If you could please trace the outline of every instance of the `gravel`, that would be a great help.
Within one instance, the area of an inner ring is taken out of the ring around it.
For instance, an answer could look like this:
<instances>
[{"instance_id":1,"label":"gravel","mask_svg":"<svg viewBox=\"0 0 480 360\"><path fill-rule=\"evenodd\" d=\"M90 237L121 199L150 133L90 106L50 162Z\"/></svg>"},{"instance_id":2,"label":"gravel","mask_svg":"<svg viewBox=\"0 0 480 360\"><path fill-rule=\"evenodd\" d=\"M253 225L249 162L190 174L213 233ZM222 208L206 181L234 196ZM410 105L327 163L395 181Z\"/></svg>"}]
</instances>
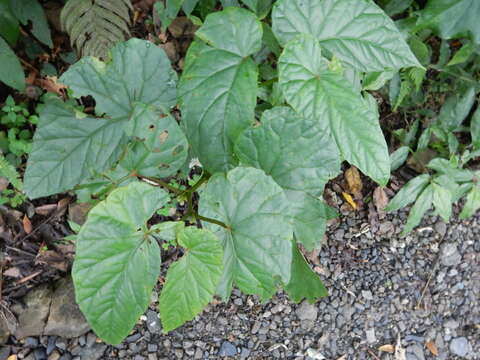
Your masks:
<instances>
[{"instance_id":1,"label":"gravel","mask_svg":"<svg viewBox=\"0 0 480 360\"><path fill-rule=\"evenodd\" d=\"M100 342L93 333L74 339L53 338L49 336L20 340L10 338L10 353L18 354L18 359L36 360L35 354L46 354L47 348L53 360L134 359L138 360L201 359L216 359L227 357L238 359L290 359L365 360L369 359L396 360L393 354L379 351L380 346L400 344L406 360L480 360L480 215L464 221L454 220L446 225L436 216L427 217L418 229L405 237L399 235L407 217L405 210L389 215L375 225L366 211L358 211L331 222L328 229L327 242L317 257L311 257L315 271L320 274L331 295L313 304L306 302L292 304L283 292L279 292L269 302L261 304L257 297L244 295L235 290L227 303L215 301L192 321L166 335L162 333L157 311L159 287L152 304L137 326L123 343L115 346L108 346ZM432 344L438 352L438 357L431 353Z\"/></svg>"}]
</instances>

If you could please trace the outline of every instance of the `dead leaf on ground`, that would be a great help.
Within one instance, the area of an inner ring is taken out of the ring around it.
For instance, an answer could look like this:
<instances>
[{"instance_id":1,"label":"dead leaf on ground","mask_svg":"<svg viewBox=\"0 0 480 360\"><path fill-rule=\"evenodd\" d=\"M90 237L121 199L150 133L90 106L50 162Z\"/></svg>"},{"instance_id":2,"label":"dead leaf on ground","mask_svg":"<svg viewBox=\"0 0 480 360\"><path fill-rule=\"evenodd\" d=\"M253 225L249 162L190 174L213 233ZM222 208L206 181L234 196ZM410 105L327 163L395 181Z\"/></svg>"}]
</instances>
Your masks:
<instances>
[{"instance_id":1,"label":"dead leaf on ground","mask_svg":"<svg viewBox=\"0 0 480 360\"><path fill-rule=\"evenodd\" d=\"M36 263L42 263L64 272L67 272L69 267L69 261L63 256L54 251L50 250L46 250L48 251L43 251L38 255L36 259Z\"/></svg>"},{"instance_id":2,"label":"dead leaf on ground","mask_svg":"<svg viewBox=\"0 0 480 360\"><path fill-rule=\"evenodd\" d=\"M11 267L3 272L3 275L9 277L17 278L21 278L22 276L21 272L20 272L19 268L15 267Z\"/></svg>"},{"instance_id":3,"label":"dead leaf on ground","mask_svg":"<svg viewBox=\"0 0 480 360\"><path fill-rule=\"evenodd\" d=\"M435 343L433 341L429 341L425 344L426 346L426 347L434 356L438 356L439 354L438 350Z\"/></svg>"},{"instance_id":4,"label":"dead leaf on ground","mask_svg":"<svg viewBox=\"0 0 480 360\"><path fill-rule=\"evenodd\" d=\"M69 220L70 220L77 224L82 225L84 224L87 218L88 213L92 207L92 205L88 203L77 203L69 205L68 216Z\"/></svg>"},{"instance_id":5,"label":"dead leaf on ground","mask_svg":"<svg viewBox=\"0 0 480 360\"><path fill-rule=\"evenodd\" d=\"M41 88L48 92L54 93L58 95L63 97L65 95L66 89L67 89L65 85L59 82L58 78L55 76L46 76L46 77L42 79L38 79L38 83Z\"/></svg>"},{"instance_id":6,"label":"dead leaf on ground","mask_svg":"<svg viewBox=\"0 0 480 360\"><path fill-rule=\"evenodd\" d=\"M346 360L347 359L347 355L343 355L336 360Z\"/></svg>"},{"instance_id":7,"label":"dead leaf on ground","mask_svg":"<svg viewBox=\"0 0 480 360\"><path fill-rule=\"evenodd\" d=\"M32 232L33 228L33 227L29 219L25 214L22 221L23 223L23 227L26 234L30 234Z\"/></svg>"},{"instance_id":8,"label":"dead leaf on ground","mask_svg":"<svg viewBox=\"0 0 480 360\"><path fill-rule=\"evenodd\" d=\"M378 350L382 352L393 353L395 352L395 346L390 344L386 344L379 347Z\"/></svg>"},{"instance_id":9,"label":"dead leaf on ground","mask_svg":"<svg viewBox=\"0 0 480 360\"><path fill-rule=\"evenodd\" d=\"M46 216L48 215L57 208L57 204L47 204L45 205L39 206L35 208L35 213L39 215Z\"/></svg>"},{"instance_id":10,"label":"dead leaf on ground","mask_svg":"<svg viewBox=\"0 0 480 360\"><path fill-rule=\"evenodd\" d=\"M9 184L10 183L6 177L0 177L0 191L2 191L6 190Z\"/></svg>"},{"instance_id":11,"label":"dead leaf on ground","mask_svg":"<svg viewBox=\"0 0 480 360\"><path fill-rule=\"evenodd\" d=\"M8 360L17 360L17 355L13 354L14 355L10 355L7 359Z\"/></svg>"},{"instance_id":12,"label":"dead leaf on ground","mask_svg":"<svg viewBox=\"0 0 480 360\"><path fill-rule=\"evenodd\" d=\"M373 198L374 204L377 209L377 211L382 212L383 212L388 203L388 197L385 191L384 192L384 188L379 186L380 187L375 188L374 192L373 193Z\"/></svg>"},{"instance_id":13,"label":"dead leaf on ground","mask_svg":"<svg viewBox=\"0 0 480 360\"><path fill-rule=\"evenodd\" d=\"M356 167L352 166L345 173L345 179L347 183L348 187L350 193L354 195L355 198L360 198L363 185L358 169Z\"/></svg>"},{"instance_id":14,"label":"dead leaf on ground","mask_svg":"<svg viewBox=\"0 0 480 360\"><path fill-rule=\"evenodd\" d=\"M349 204L355 211L358 207L356 203L353 199L351 195L345 192L342 192L342 195L348 204Z\"/></svg>"}]
</instances>

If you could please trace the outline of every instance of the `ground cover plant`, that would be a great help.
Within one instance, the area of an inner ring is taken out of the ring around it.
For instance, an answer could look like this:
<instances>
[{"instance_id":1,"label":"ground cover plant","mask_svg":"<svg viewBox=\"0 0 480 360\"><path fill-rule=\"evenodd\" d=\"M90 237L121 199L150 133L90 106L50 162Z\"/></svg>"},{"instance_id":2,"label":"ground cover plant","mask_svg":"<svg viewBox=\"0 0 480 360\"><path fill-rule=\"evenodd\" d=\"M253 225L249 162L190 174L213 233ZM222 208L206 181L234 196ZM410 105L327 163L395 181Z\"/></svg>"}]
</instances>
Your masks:
<instances>
[{"instance_id":1,"label":"ground cover plant","mask_svg":"<svg viewBox=\"0 0 480 360\"><path fill-rule=\"evenodd\" d=\"M72 271L77 302L96 334L108 343L117 344L126 337L150 303L150 295L159 278L162 256L173 246L183 255L169 266L158 304L165 333L194 318L217 295L228 301L233 287L266 301L282 287L293 301L314 301L328 293L317 274L310 267L302 252L320 248L327 221L337 216L337 211L326 204L322 196L326 183L340 175L343 162L349 163L381 188L388 184L391 171L412 160L420 172L401 189L386 208L392 211L414 202L404 233L411 231L432 206L447 222L452 212L452 203L467 197L461 216L471 216L480 206L479 173L470 165L478 159L480 132L480 112L475 109L478 69L478 30L466 10L472 1L442 1L438 8L429 1L424 8L413 1L380 1L380 6L369 0L293 0L263 1L158 1L154 9L164 32L181 11L198 26L180 75L174 69L165 51L150 41L135 38L119 43L128 33L130 1L70 1L65 7L61 18L74 46L83 57L64 72L58 82L68 87L69 101L54 96L44 99L22 185L13 166L0 166L18 193L34 200L73 190L79 200L94 204L85 224L75 230L76 255ZM378 98L387 97L393 109L416 121L391 133L398 148L391 155L380 125ZM447 98L437 111L422 109L425 103L440 93ZM183 215L176 221L154 221L179 207ZM456 16L469 19L446 27L454 7ZM452 57L449 40L459 37L462 43ZM423 152L435 152L425 163ZM440 86L454 78L446 91ZM431 58L439 52L441 56L435 64ZM390 16L405 15L395 23ZM439 48L432 40L443 38Z\"/></svg>"}]
</instances>

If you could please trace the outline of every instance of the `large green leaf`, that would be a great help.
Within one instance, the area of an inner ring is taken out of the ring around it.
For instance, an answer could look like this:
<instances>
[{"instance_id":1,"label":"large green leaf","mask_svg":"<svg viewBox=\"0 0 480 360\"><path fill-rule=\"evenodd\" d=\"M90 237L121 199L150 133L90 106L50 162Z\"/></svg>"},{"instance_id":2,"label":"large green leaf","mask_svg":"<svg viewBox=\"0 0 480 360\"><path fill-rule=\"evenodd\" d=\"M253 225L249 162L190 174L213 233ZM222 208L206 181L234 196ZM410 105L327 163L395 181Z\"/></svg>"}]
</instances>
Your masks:
<instances>
[{"instance_id":1,"label":"large green leaf","mask_svg":"<svg viewBox=\"0 0 480 360\"><path fill-rule=\"evenodd\" d=\"M72 189L76 185L81 183L97 172L101 172L108 169L117 161L126 140L124 130L127 120L126 118L113 119L79 118L75 112L59 100L49 100L41 112L38 126L34 136L33 147L28 162L24 179L25 183L25 193L32 199L53 194Z\"/></svg>"},{"instance_id":2,"label":"large green leaf","mask_svg":"<svg viewBox=\"0 0 480 360\"><path fill-rule=\"evenodd\" d=\"M260 126L252 127L244 131L239 138L235 148L235 152L242 163L262 169L266 174L271 176L284 189L305 191L313 195L317 195L321 193L326 182L338 175L340 168L339 154L335 143L328 132L322 129L320 122L315 119L302 117L289 107L276 107L263 113Z\"/></svg>"},{"instance_id":3,"label":"large green leaf","mask_svg":"<svg viewBox=\"0 0 480 360\"><path fill-rule=\"evenodd\" d=\"M480 14L480 2L477 0L429 0L425 8L421 13L418 23L418 28L422 28L429 27L433 29L444 39L449 39L466 36L470 36L476 43L480 43L480 23L478 20L478 14Z\"/></svg>"},{"instance_id":4,"label":"large green leaf","mask_svg":"<svg viewBox=\"0 0 480 360\"><path fill-rule=\"evenodd\" d=\"M387 68L400 68L420 65L394 23L372 0L279 0L274 6L272 15L273 29L277 37L283 45L300 34L310 34L319 40L322 46L337 56L346 63L361 71L367 72L376 71L382 71Z\"/></svg>"},{"instance_id":5,"label":"large green leaf","mask_svg":"<svg viewBox=\"0 0 480 360\"><path fill-rule=\"evenodd\" d=\"M290 282L285 287L286 290L291 300L297 303L305 299L312 303L322 297L328 296L328 292L318 275L314 273L308 264L296 245L293 245L293 254L291 268L291 275Z\"/></svg>"},{"instance_id":6,"label":"large green leaf","mask_svg":"<svg viewBox=\"0 0 480 360\"><path fill-rule=\"evenodd\" d=\"M53 46L48 23L43 9L37 0L24 0L20 1L16 0L9 0L11 10L19 21L24 25L27 25L30 21L32 24L31 32L38 40L52 48Z\"/></svg>"},{"instance_id":7,"label":"large green leaf","mask_svg":"<svg viewBox=\"0 0 480 360\"><path fill-rule=\"evenodd\" d=\"M178 234L178 243L186 249L186 254L178 261L172 264L168 270L165 283L160 298L160 315L164 332L172 330L193 319L212 299L223 271L223 249L221 243L215 235L207 230L188 227Z\"/></svg>"},{"instance_id":8,"label":"large green leaf","mask_svg":"<svg viewBox=\"0 0 480 360\"><path fill-rule=\"evenodd\" d=\"M230 7L225 10L209 15L204 24L195 34L206 43L197 40L190 47L187 55L184 72L180 81L179 90L182 106L182 122L194 153L209 172L225 171L233 167L236 161L233 155L233 146L238 135L254 121L254 111L256 104L258 70L255 64L249 56L261 49L262 27L254 14L244 9Z\"/></svg>"},{"instance_id":9,"label":"large green leaf","mask_svg":"<svg viewBox=\"0 0 480 360\"><path fill-rule=\"evenodd\" d=\"M135 182L127 186L116 189L107 198L92 209L86 222L77 236L76 255L72 272L76 295L76 300L90 325L99 337L111 344L118 344L126 337L134 326L140 315L144 313L150 302L151 292L160 273L160 249L155 239L148 235L146 223L156 210L168 201L168 194L164 191L144 183Z\"/></svg>"},{"instance_id":10,"label":"large green leaf","mask_svg":"<svg viewBox=\"0 0 480 360\"><path fill-rule=\"evenodd\" d=\"M9 6L10 0L0 0L0 38L2 37L11 45L15 45L19 35L20 31L19 25L18 21L13 14Z\"/></svg>"},{"instance_id":11,"label":"large green leaf","mask_svg":"<svg viewBox=\"0 0 480 360\"><path fill-rule=\"evenodd\" d=\"M144 104L152 105L165 112L176 103L176 82L177 76L172 68L167 56L161 48L148 41L137 39L132 39L126 42L120 43L112 49L112 62L106 63L92 57L85 57L69 68L67 72L62 75L61 81L72 89L76 97L92 95L96 102L96 112L100 115L106 114L113 118L130 116L136 103L140 102Z\"/></svg>"},{"instance_id":12,"label":"large green leaf","mask_svg":"<svg viewBox=\"0 0 480 360\"><path fill-rule=\"evenodd\" d=\"M188 143L185 136L177 123L173 117L159 114L153 108L143 105L137 105L134 110L130 121L127 128L127 134L133 136L134 141L129 146L127 153L120 163L120 165L131 173L135 173L144 176L151 176L163 178L175 174L182 166L186 160L188 153Z\"/></svg>"},{"instance_id":13,"label":"large green leaf","mask_svg":"<svg viewBox=\"0 0 480 360\"><path fill-rule=\"evenodd\" d=\"M199 213L203 216L213 218L226 224L228 229L206 222L202 223L214 231L223 242L224 250L224 274L217 290L224 299L228 298L234 285L247 294L257 294L263 299L269 298L275 291L277 282L288 283L290 278L290 265L292 256L291 241L293 236L292 229L288 216L289 204L282 189L268 176L261 170L252 168L238 167L225 174L218 173L211 178L201 196L199 207Z\"/></svg>"},{"instance_id":14,"label":"large green leaf","mask_svg":"<svg viewBox=\"0 0 480 360\"><path fill-rule=\"evenodd\" d=\"M379 125L378 115L361 95L353 89L349 81L340 74L330 70L326 59L322 57L321 50L318 42L309 35L303 35L289 42L285 48L279 60L279 83L282 88L286 99L295 109L306 117L318 121L322 130L331 132L343 157L377 182L384 185L388 182L390 171L390 165L387 145Z\"/></svg>"},{"instance_id":15,"label":"large green leaf","mask_svg":"<svg viewBox=\"0 0 480 360\"><path fill-rule=\"evenodd\" d=\"M24 72L22 67L16 55L6 42L1 36L0 38L0 81L6 84L11 87L21 91L25 89L25 81ZM2 20L0 17L0 21Z\"/></svg>"}]
</instances>

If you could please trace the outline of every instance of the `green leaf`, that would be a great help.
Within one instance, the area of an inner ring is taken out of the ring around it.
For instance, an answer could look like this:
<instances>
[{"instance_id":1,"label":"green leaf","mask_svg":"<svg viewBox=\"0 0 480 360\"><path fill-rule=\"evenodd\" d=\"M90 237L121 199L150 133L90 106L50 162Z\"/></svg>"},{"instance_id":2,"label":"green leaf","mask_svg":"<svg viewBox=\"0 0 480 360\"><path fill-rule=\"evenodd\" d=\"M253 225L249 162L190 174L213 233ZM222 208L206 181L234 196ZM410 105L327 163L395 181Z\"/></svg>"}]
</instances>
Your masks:
<instances>
[{"instance_id":1,"label":"green leaf","mask_svg":"<svg viewBox=\"0 0 480 360\"><path fill-rule=\"evenodd\" d=\"M175 241L180 233L184 231L185 223L181 221L167 221L163 222L154 225L150 228L150 232L157 238L161 240L166 242L170 242Z\"/></svg>"},{"instance_id":2,"label":"green leaf","mask_svg":"<svg viewBox=\"0 0 480 360\"><path fill-rule=\"evenodd\" d=\"M431 186L432 186L433 190L433 203L437 212L442 218L446 222L448 222L451 216L452 212L452 195L449 190L440 185L439 185L434 182Z\"/></svg>"},{"instance_id":3,"label":"green leaf","mask_svg":"<svg viewBox=\"0 0 480 360\"><path fill-rule=\"evenodd\" d=\"M480 23L478 20L478 15L480 12L480 2L477 0L429 0L425 8L420 13L420 17L418 21L417 30L428 27L431 28L444 39L451 39L466 36L470 36L477 44L480 43Z\"/></svg>"},{"instance_id":4,"label":"green leaf","mask_svg":"<svg viewBox=\"0 0 480 360\"><path fill-rule=\"evenodd\" d=\"M241 0L249 9L256 13L259 19L262 19L268 15L272 6L272 0Z\"/></svg>"},{"instance_id":5,"label":"green leaf","mask_svg":"<svg viewBox=\"0 0 480 360\"><path fill-rule=\"evenodd\" d=\"M398 69L403 67L416 66L421 66L391 19L372 1L346 0L278 0L274 6L272 16L273 30L281 44L285 44L299 34L309 34L317 38L322 46L349 65L363 72L383 71L388 68Z\"/></svg>"},{"instance_id":6,"label":"green leaf","mask_svg":"<svg viewBox=\"0 0 480 360\"><path fill-rule=\"evenodd\" d=\"M472 187L471 191L467 194L466 202L460 214L460 219L465 219L474 215L477 210L480 209L480 187L477 185Z\"/></svg>"},{"instance_id":7,"label":"green leaf","mask_svg":"<svg viewBox=\"0 0 480 360\"><path fill-rule=\"evenodd\" d=\"M188 151L188 141L174 118L168 115L162 117L150 107L143 105L137 105L134 110L127 131L128 135L133 136L134 140L129 146L127 153L120 163L122 167L128 170L128 172L144 176L150 176L164 178L175 174L182 166L187 159Z\"/></svg>"},{"instance_id":8,"label":"green leaf","mask_svg":"<svg viewBox=\"0 0 480 360\"><path fill-rule=\"evenodd\" d=\"M335 144L329 133L325 131L317 120L304 118L288 107L276 107L263 113L260 126L252 127L244 131L236 144L235 151L240 160L244 164L262 169L269 175L284 189L304 191L316 196L321 193L326 182L338 175L340 168L339 154Z\"/></svg>"},{"instance_id":9,"label":"green leaf","mask_svg":"<svg viewBox=\"0 0 480 360\"><path fill-rule=\"evenodd\" d=\"M112 62L104 63L93 57L85 57L72 66L62 76L60 80L72 89L76 97L92 95L96 103L96 111L98 115L106 114L113 118L130 116L136 103L140 102L147 105L151 105L165 113L176 103L176 82L177 76L171 65L165 52L159 47L148 41L137 39L132 39L126 42L120 43L112 49Z\"/></svg>"},{"instance_id":10,"label":"green leaf","mask_svg":"<svg viewBox=\"0 0 480 360\"><path fill-rule=\"evenodd\" d=\"M23 25L27 25L30 21L32 24L31 32L37 39L51 48L53 47L50 31L46 16L42 7L37 0L24 0L20 1L16 0L9 0L11 10L16 17Z\"/></svg>"},{"instance_id":11,"label":"green leaf","mask_svg":"<svg viewBox=\"0 0 480 360\"><path fill-rule=\"evenodd\" d=\"M193 319L212 299L223 271L223 250L220 241L210 231L191 227L187 227L178 234L178 243L186 249L186 254L178 261L172 264L168 270L165 284L162 290L159 303L160 315L164 332L168 332Z\"/></svg>"},{"instance_id":12,"label":"green leaf","mask_svg":"<svg viewBox=\"0 0 480 360\"><path fill-rule=\"evenodd\" d=\"M15 54L3 38L0 37L0 64L2 64L0 67L0 81L11 87L21 91L25 90L25 81L24 72L22 67L16 55Z\"/></svg>"},{"instance_id":13,"label":"green leaf","mask_svg":"<svg viewBox=\"0 0 480 360\"><path fill-rule=\"evenodd\" d=\"M179 12L182 7L184 0L167 0L165 5L163 1L155 2L154 8L157 12L159 16L161 23L163 31L167 30L166 29L178 15Z\"/></svg>"},{"instance_id":14,"label":"green leaf","mask_svg":"<svg viewBox=\"0 0 480 360\"><path fill-rule=\"evenodd\" d=\"M310 195L304 192L298 191L292 191L290 190L285 192L290 203L290 208L289 210L292 217L295 239L299 242L309 251L319 248L326 230L327 224L327 220L336 217L333 209L317 198Z\"/></svg>"},{"instance_id":15,"label":"green leaf","mask_svg":"<svg viewBox=\"0 0 480 360\"><path fill-rule=\"evenodd\" d=\"M425 213L431 208L433 199L433 195L434 191L432 185L429 185L422 191L414 205L411 209L405 225L402 232L402 235L405 235L411 231L417 226L419 225Z\"/></svg>"},{"instance_id":16,"label":"green leaf","mask_svg":"<svg viewBox=\"0 0 480 360\"><path fill-rule=\"evenodd\" d=\"M427 174L422 174L412 179L407 183L406 183L389 203L385 209L388 212L397 210L406 206L411 203L415 201L419 195L428 185L431 177Z\"/></svg>"},{"instance_id":17,"label":"green leaf","mask_svg":"<svg viewBox=\"0 0 480 360\"><path fill-rule=\"evenodd\" d=\"M378 90L384 86L387 82L392 79L395 74L394 70L387 70L387 71L367 73L364 77L362 83L362 90L374 90L372 91Z\"/></svg>"},{"instance_id":18,"label":"green leaf","mask_svg":"<svg viewBox=\"0 0 480 360\"><path fill-rule=\"evenodd\" d=\"M470 131L472 140L472 144L475 150L476 149L480 149L480 106L478 106L473 115L471 120L470 127Z\"/></svg>"},{"instance_id":19,"label":"green leaf","mask_svg":"<svg viewBox=\"0 0 480 360\"><path fill-rule=\"evenodd\" d=\"M184 0L183 2L182 9L187 16L190 16L199 1L200 0Z\"/></svg>"},{"instance_id":20,"label":"green leaf","mask_svg":"<svg viewBox=\"0 0 480 360\"><path fill-rule=\"evenodd\" d=\"M403 12L409 8L413 2L413 0L390 0L386 6L385 5L384 9L388 16L393 16L399 14Z\"/></svg>"},{"instance_id":21,"label":"green leaf","mask_svg":"<svg viewBox=\"0 0 480 360\"><path fill-rule=\"evenodd\" d=\"M328 296L328 292L317 274L313 272L296 245L293 245L293 252L291 268L291 275L290 282L285 287L285 289L288 294L290 299L296 303L298 303L305 299L312 303L322 297Z\"/></svg>"},{"instance_id":22,"label":"green leaf","mask_svg":"<svg viewBox=\"0 0 480 360\"><path fill-rule=\"evenodd\" d=\"M460 169L452 164L448 160L440 158L433 158L427 165L427 167L436 171L442 174L446 174L451 180L458 182L469 182L473 180L473 174L471 171L464 169Z\"/></svg>"},{"instance_id":23,"label":"green leaf","mask_svg":"<svg viewBox=\"0 0 480 360\"><path fill-rule=\"evenodd\" d=\"M281 53L281 49L279 44L271 28L267 23L263 22L262 23L263 35L262 40L263 44L273 53L278 57Z\"/></svg>"},{"instance_id":24,"label":"green leaf","mask_svg":"<svg viewBox=\"0 0 480 360\"><path fill-rule=\"evenodd\" d=\"M378 116L360 94L353 90L349 81L339 74L330 70L326 59L322 57L320 47L317 41L308 35L304 35L288 43L279 60L279 82L288 103L295 109L306 117L318 121L322 130L331 132L343 157L377 182L383 185L388 182L390 171L390 165L387 146L379 125Z\"/></svg>"},{"instance_id":25,"label":"green leaf","mask_svg":"<svg viewBox=\"0 0 480 360\"><path fill-rule=\"evenodd\" d=\"M76 295L76 300L90 325L99 337L111 344L118 344L129 334L139 317L147 308L150 302L151 292L160 273L160 250L156 240L150 237L146 231L146 223L156 210L168 200L168 194L162 190L143 183L136 182L124 187L118 188L111 193L106 200L101 202L90 211L88 218L77 237L76 254L72 272Z\"/></svg>"},{"instance_id":26,"label":"green leaf","mask_svg":"<svg viewBox=\"0 0 480 360\"><path fill-rule=\"evenodd\" d=\"M197 156L204 167L211 173L228 170L236 164L233 152L234 143L239 134L254 121L254 111L256 104L258 70L256 64L249 56L260 50L262 34L261 24L252 13L244 9L230 7L225 10L209 15L201 28L195 34L209 45L196 41L189 47L184 70L179 86L182 114L182 123L193 152Z\"/></svg>"},{"instance_id":27,"label":"green leaf","mask_svg":"<svg viewBox=\"0 0 480 360\"><path fill-rule=\"evenodd\" d=\"M17 20L13 14L9 6L10 0L0 0L0 38L2 37L12 46L16 44L20 31L19 24Z\"/></svg>"},{"instance_id":28,"label":"green leaf","mask_svg":"<svg viewBox=\"0 0 480 360\"><path fill-rule=\"evenodd\" d=\"M33 139L33 147L29 157L25 177L25 190L29 198L33 199L69 190L86 180L96 172L101 172L110 168L119 157L126 140L124 130L127 119L77 118L75 111L59 100L51 99L45 106L40 114L39 123Z\"/></svg>"},{"instance_id":29,"label":"green leaf","mask_svg":"<svg viewBox=\"0 0 480 360\"><path fill-rule=\"evenodd\" d=\"M452 131L456 130L463 122L468 115L475 101L475 94L476 92L475 87L471 86L464 93L451 95L445 102L442 106L438 119L439 123L445 130Z\"/></svg>"},{"instance_id":30,"label":"green leaf","mask_svg":"<svg viewBox=\"0 0 480 360\"><path fill-rule=\"evenodd\" d=\"M404 164L407 159L409 152L409 147L407 146L403 146L394 151L391 155L390 153L391 171L394 171Z\"/></svg>"},{"instance_id":31,"label":"green leaf","mask_svg":"<svg viewBox=\"0 0 480 360\"><path fill-rule=\"evenodd\" d=\"M238 167L225 174L218 173L211 178L202 193L199 206L199 213L203 216L215 219L224 223L228 229L206 222L202 222L204 226L214 231L222 241L224 249L224 274L217 290L224 300L228 298L234 285L246 294L258 294L262 300L268 299L276 290L276 285L280 280L287 284L290 279L290 265L292 257L291 241L293 237L293 232L288 215L289 203L282 189L268 176L261 170L250 168Z\"/></svg>"},{"instance_id":32,"label":"green leaf","mask_svg":"<svg viewBox=\"0 0 480 360\"><path fill-rule=\"evenodd\" d=\"M451 66L464 63L465 62L471 57L471 55L475 53L476 48L474 44L470 43L466 43L456 52L452 58L448 63L447 66Z\"/></svg>"}]
</instances>

